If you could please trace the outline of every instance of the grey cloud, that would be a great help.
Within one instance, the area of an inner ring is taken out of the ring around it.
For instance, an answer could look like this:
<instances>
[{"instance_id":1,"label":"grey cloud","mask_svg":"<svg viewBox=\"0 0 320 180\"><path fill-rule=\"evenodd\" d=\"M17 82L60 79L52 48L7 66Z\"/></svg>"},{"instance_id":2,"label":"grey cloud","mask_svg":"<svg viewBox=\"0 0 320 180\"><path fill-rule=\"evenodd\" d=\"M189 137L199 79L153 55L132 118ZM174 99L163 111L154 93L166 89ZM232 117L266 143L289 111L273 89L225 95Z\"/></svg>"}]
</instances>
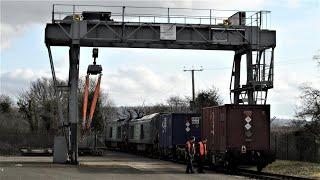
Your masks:
<instances>
[{"instance_id":1,"label":"grey cloud","mask_svg":"<svg viewBox=\"0 0 320 180\"><path fill-rule=\"evenodd\" d=\"M1 38L1 49L5 49L9 47L13 38L17 38L20 35L28 28L30 24L43 24L51 21L52 4L72 4L114 6L121 6L152 7L189 8L207 8L222 9L243 8L248 9L248 7L257 7L262 4L263 0L259 0L254 2L238 2L235 0L223 1L225 0L218 0L213 3L212 1L208 0L197 1L187 0L163 0L159 1L149 0L135 1L137 0L115 1L51 1L32 1L28 0L22 1L0 1L1 5L1 26L6 28L1 28L1 36L6 38ZM160 14L163 15L167 13L166 9L151 9L127 8L128 13ZM181 14L191 15L198 12L197 16L205 13L209 16L209 12L204 11L200 12L198 11L184 10L180 12L180 10L176 10L173 14ZM93 7L92 10L113 11L112 8L102 9L97 7ZM66 11L66 8L61 8L57 11ZM117 8L118 13L121 13L121 9ZM79 9L80 12L86 9ZM69 6L68 11L72 10Z\"/></svg>"},{"instance_id":2,"label":"grey cloud","mask_svg":"<svg viewBox=\"0 0 320 180\"><path fill-rule=\"evenodd\" d=\"M155 2L150 0L148 1L85 1L29 1L0 1L1 5L1 17L1 50L6 49L10 47L12 39L17 38L24 33L27 28L30 28L30 25L35 24L43 24L51 21L52 14L52 4L77 4L94 5L117 6L125 5L130 6L166 6L168 5L176 7L183 6L184 2L182 1L161 1ZM65 11L65 9L56 9L60 11ZM141 9L135 9L138 11ZM70 7L68 10L70 11Z\"/></svg>"},{"instance_id":3,"label":"grey cloud","mask_svg":"<svg viewBox=\"0 0 320 180\"><path fill-rule=\"evenodd\" d=\"M30 82L34 79L34 74L32 71L28 70L17 70L14 72L6 72L1 74L0 77L0 93L2 94L6 94L13 97L16 97L28 87Z\"/></svg>"},{"instance_id":4,"label":"grey cloud","mask_svg":"<svg viewBox=\"0 0 320 180\"><path fill-rule=\"evenodd\" d=\"M38 23L43 23L51 21L52 4L78 4L93 5L116 6L120 6L124 5L129 6L135 6L158 7L165 7L169 6L174 7L178 7L190 4L188 1L150 1L152 0L146 1L127 1L76 1L78 2L72 1L1 1L1 23L13 25L23 24ZM141 11L139 8L137 11Z\"/></svg>"},{"instance_id":5,"label":"grey cloud","mask_svg":"<svg viewBox=\"0 0 320 180\"><path fill-rule=\"evenodd\" d=\"M126 68L119 68L116 72L104 75L102 83L102 88L106 88L109 92L110 96L114 99L116 103L120 105L127 104L141 104L144 100L148 103L152 103L161 102L171 95L188 95L188 91L184 88L187 81L188 80L183 77L172 74L159 74L147 68L143 67L128 67Z\"/></svg>"}]
</instances>

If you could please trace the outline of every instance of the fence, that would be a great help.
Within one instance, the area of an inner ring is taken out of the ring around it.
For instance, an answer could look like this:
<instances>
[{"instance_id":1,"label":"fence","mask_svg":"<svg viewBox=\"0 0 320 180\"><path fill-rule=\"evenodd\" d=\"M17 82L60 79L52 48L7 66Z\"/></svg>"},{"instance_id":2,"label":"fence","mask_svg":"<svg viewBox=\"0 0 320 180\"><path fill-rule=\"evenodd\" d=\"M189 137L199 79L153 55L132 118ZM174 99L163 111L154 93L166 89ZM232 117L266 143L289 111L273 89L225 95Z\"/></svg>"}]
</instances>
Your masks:
<instances>
[{"instance_id":1,"label":"fence","mask_svg":"<svg viewBox=\"0 0 320 180\"><path fill-rule=\"evenodd\" d=\"M214 25L223 24L223 20L227 19L231 16L240 10L230 10L208 9L182 8L152 7L123 6L90 5L83 5L61 4L54 4L52 8L52 22L58 22L62 20L67 16L74 15L76 14L81 15L84 11L107 12L111 12L112 19L116 22L125 22L148 23L163 23L186 24L197 24ZM245 18L247 26L258 26L263 29L268 29L271 25L271 11L261 10L263 11L241 11L246 13L246 18Z\"/></svg>"},{"instance_id":2,"label":"fence","mask_svg":"<svg viewBox=\"0 0 320 180\"><path fill-rule=\"evenodd\" d=\"M320 162L320 144L315 136L303 134L294 133L282 134L276 133L272 133L271 136L271 148L276 154L277 159L288 160L304 161L313 162Z\"/></svg>"},{"instance_id":3,"label":"fence","mask_svg":"<svg viewBox=\"0 0 320 180\"><path fill-rule=\"evenodd\" d=\"M19 134L15 133L1 133L0 136L0 154L15 154L19 152L20 148L24 147L37 148L49 148L53 147L54 135L50 134L39 134L23 133Z\"/></svg>"},{"instance_id":4,"label":"fence","mask_svg":"<svg viewBox=\"0 0 320 180\"><path fill-rule=\"evenodd\" d=\"M26 148L36 149L37 148L53 148L54 140L54 134L46 134L24 133L7 133L1 132L0 135L0 155L9 155L18 154L21 148L25 147ZM104 135L100 134L97 134L96 140L94 135L89 135L79 138L79 147L84 148L93 148L95 145L95 140L96 142L96 146L99 147L104 147L105 145L104 138L105 140Z\"/></svg>"}]
</instances>

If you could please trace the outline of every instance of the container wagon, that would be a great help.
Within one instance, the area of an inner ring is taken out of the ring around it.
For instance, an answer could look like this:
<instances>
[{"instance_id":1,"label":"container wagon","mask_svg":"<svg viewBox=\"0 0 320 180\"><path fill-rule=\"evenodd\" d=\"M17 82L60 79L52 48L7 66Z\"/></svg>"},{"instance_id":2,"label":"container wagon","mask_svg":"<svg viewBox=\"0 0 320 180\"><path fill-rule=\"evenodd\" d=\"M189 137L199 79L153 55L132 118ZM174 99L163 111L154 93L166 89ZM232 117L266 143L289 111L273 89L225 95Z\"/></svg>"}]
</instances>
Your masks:
<instances>
[{"instance_id":1,"label":"container wagon","mask_svg":"<svg viewBox=\"0 0 320 180\"><path fill-rule=\"evenodd\" d=\"M274 155L270 150L270 105L235 105L227 104L227 105L211 107L202 109L201 136L208 139L207 145L210 164L214 166L222 165L229 169L233 169L240 165L253 165L257 166L257 170L260 171L269 163L275 160Z\"/></svg>"},{"instance_id":2,"label":"container wagon","mask_svg":"<svg viewBox=\"0 0 320 180\"><path fill-rule=\"evenodd\" d=\"M171 113L169 114L162 114L158 122L159 141L158 150L161 157L170 158L184 159L185 153L185 144L188 138L192 136L196 136L196 140L199 140L201 135L200 130L200 114L188 113Z\"/></svg>"}]
</instances>

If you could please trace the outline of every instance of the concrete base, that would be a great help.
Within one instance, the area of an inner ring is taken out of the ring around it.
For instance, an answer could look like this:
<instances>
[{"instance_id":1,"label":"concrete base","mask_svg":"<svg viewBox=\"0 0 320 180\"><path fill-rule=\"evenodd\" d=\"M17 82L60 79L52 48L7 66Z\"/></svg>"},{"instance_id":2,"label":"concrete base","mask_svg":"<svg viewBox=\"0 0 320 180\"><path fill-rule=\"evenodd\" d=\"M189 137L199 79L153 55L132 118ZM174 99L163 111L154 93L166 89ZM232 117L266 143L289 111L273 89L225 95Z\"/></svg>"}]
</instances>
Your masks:
<instances>
[{"instance_id":1,"label":"concrete base","mask_svg":"<svg viewBox=\"0 0 320 180\"><path fill-rule=\"evenodd\" d=\"M53 163L58 163L63 164L67 162L68 158L68 152L66 140L64 136L55 136L54 140L53 157Z\"/></svg>"}]
</instances>

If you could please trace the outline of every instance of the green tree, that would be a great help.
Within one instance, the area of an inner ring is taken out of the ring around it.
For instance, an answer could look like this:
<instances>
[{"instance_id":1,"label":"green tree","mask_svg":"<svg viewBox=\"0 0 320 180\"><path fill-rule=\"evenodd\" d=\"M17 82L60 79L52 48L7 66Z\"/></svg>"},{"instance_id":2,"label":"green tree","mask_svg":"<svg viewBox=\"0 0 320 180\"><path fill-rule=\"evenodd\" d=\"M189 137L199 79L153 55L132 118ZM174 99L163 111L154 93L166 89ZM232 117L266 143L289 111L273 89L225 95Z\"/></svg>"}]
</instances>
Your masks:
<instances>
[{"instance_id":1,"label":"green tree","mask_svg":"<svg viewBox=\"0 0 320 180\"><path fill-rule=\"evenodd\" d=\"M0 95L0 112L5 113L9 113L12 109L12 100L9 96L5 95Z\"/></svg>"},{"instance_id":2,"label":"green tree","mask_svg":"<svg viewBox=\"0 0 320 180\"><path fill-rule=\"evenodd\" d=\"M215 106L221 105L223 102L221 97L218 93L218 88L217 90L214 86L213 88L205 90L203 90L198 93L197 94L194 104L195 104L195 108L196 112L200 113L202 108L206 107Z\"/></svg>"}]
</instances>

